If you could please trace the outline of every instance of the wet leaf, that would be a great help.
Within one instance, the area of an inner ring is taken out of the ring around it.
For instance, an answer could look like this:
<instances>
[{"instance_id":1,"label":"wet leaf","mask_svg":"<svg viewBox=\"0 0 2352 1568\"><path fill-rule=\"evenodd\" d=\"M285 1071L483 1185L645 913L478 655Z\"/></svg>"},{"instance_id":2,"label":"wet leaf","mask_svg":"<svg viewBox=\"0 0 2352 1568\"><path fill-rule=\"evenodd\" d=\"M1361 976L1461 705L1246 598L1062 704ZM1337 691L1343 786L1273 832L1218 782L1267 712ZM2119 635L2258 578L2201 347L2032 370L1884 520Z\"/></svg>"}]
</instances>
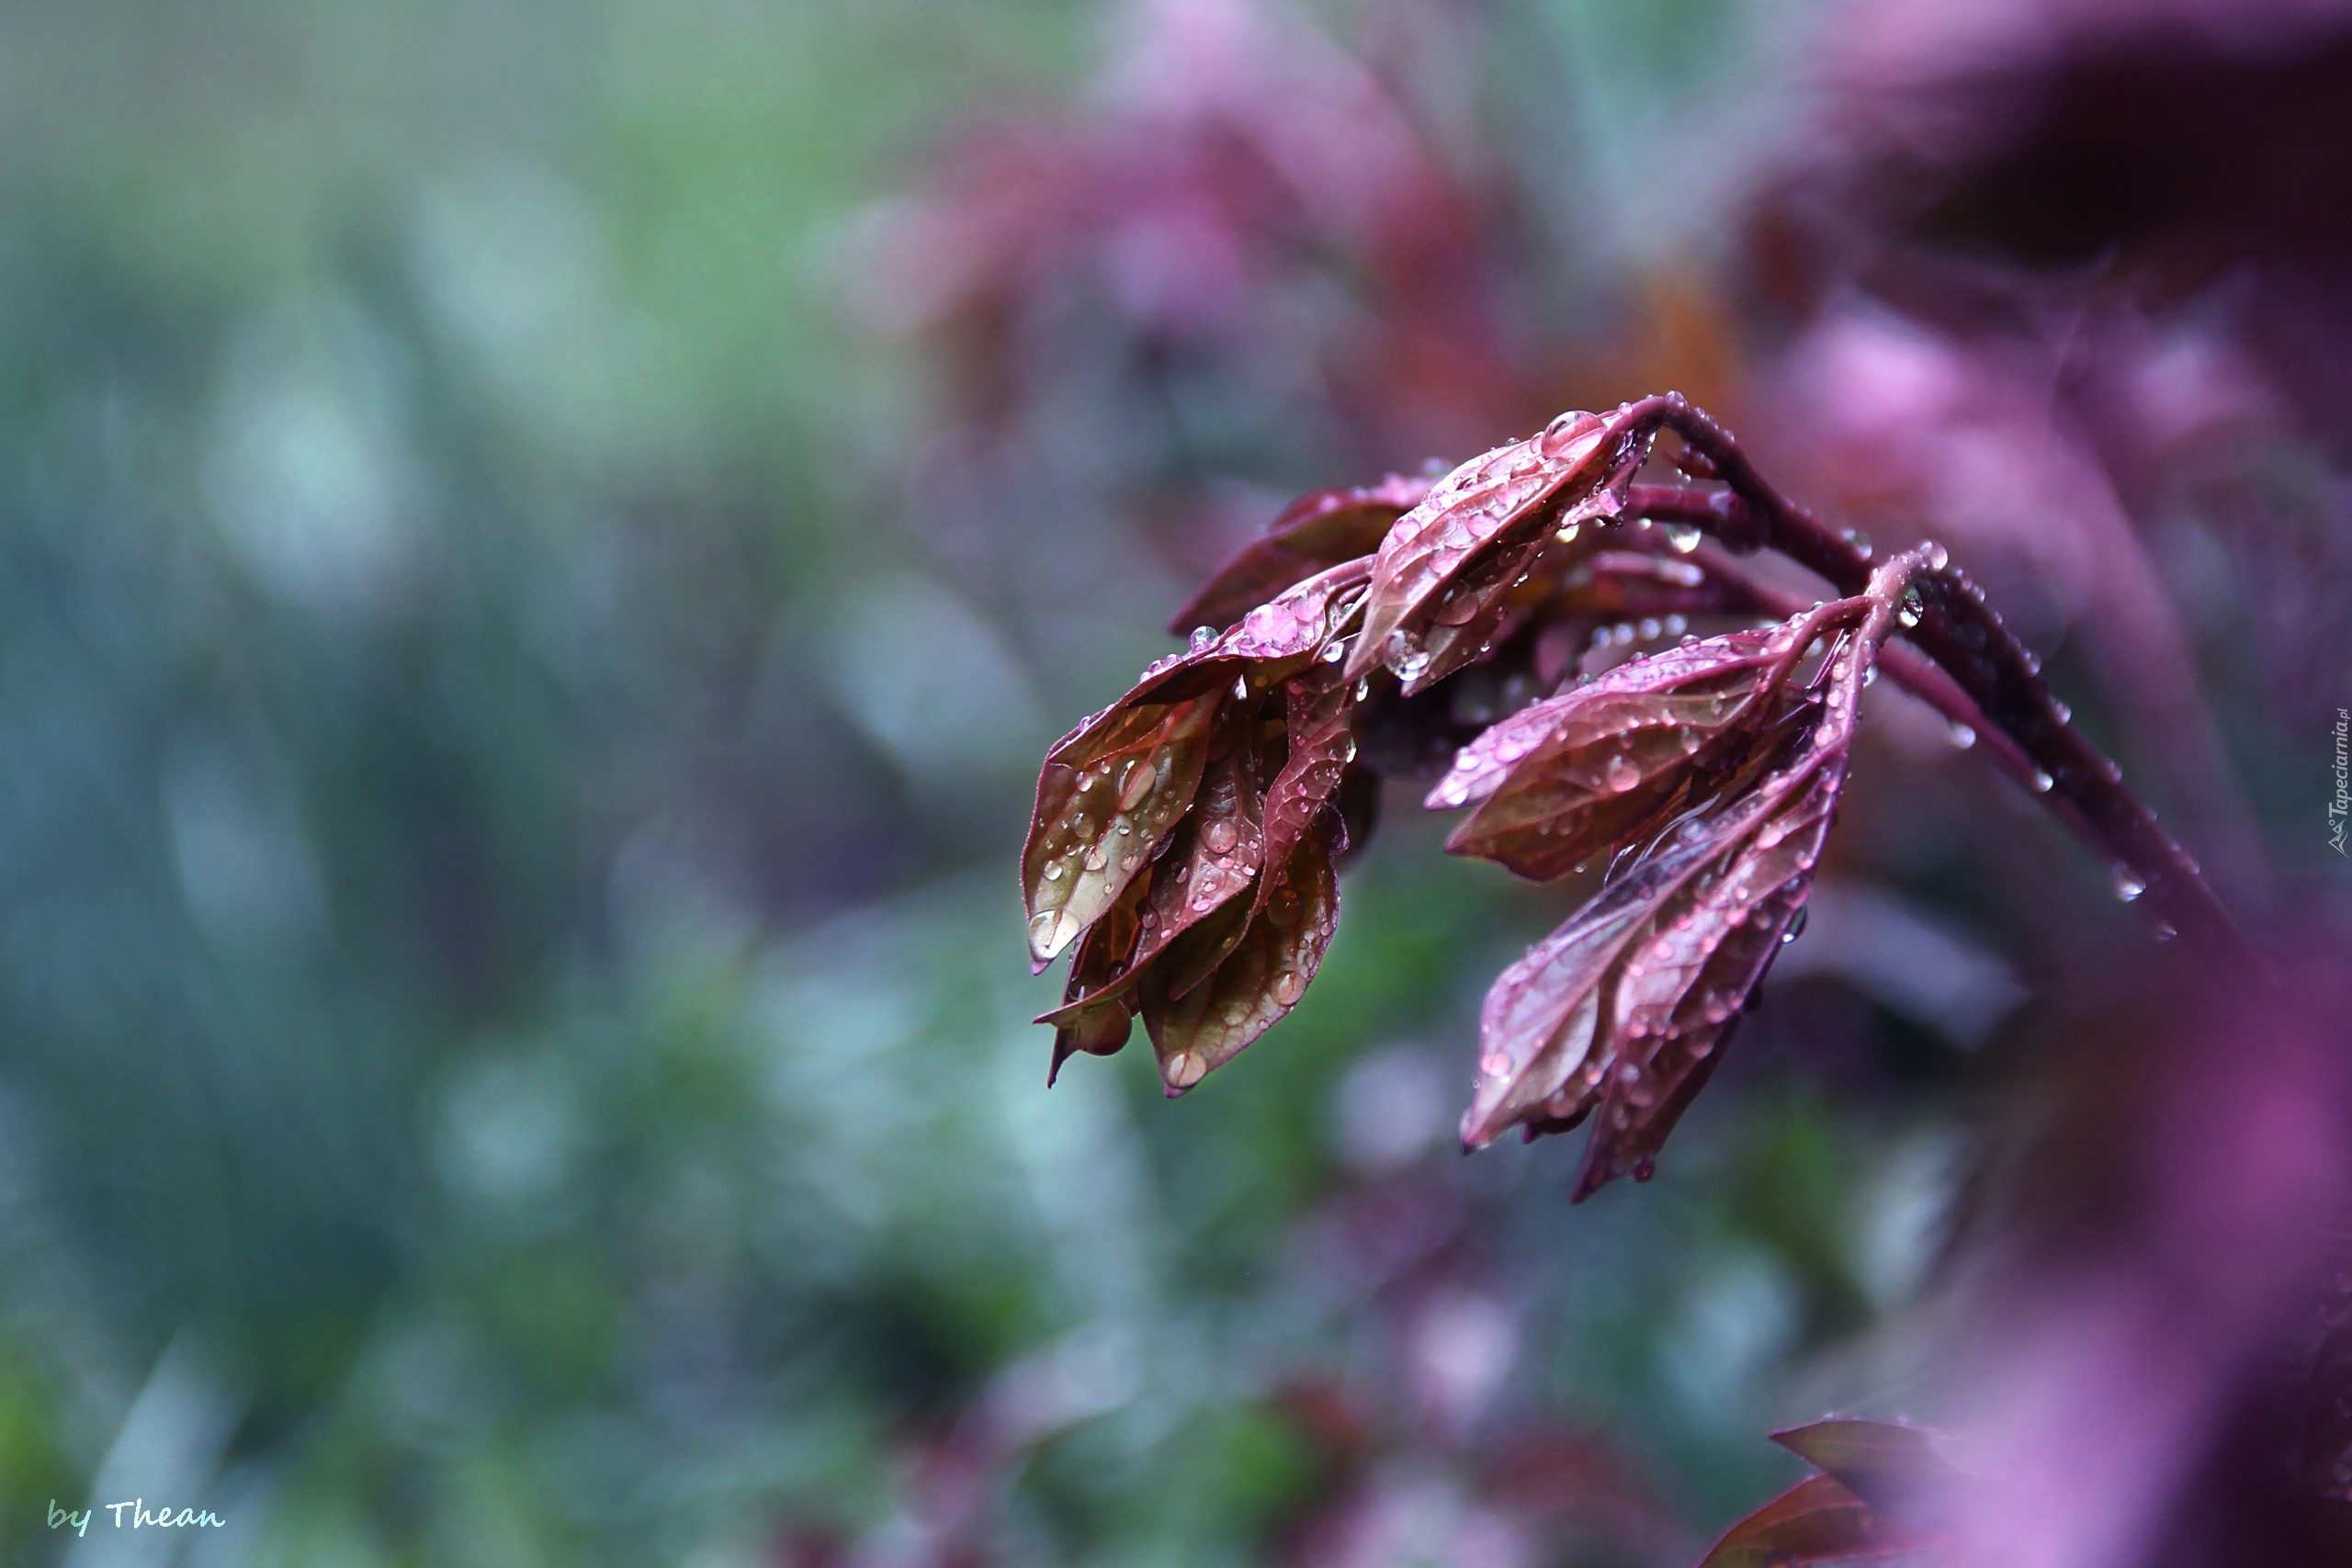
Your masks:
<instances>
[{"instance_id":1,"label":"wet leaf","mask_svg":"<svg viewBox=\"0 0 2352 1568\"><path fill-rule=\"evenodd\" d=\"M1916 1553L1935 1544L1916 1532L1883 1519L1879 1513L1829 1475L1812 1476L1735 1524L1703 1559L1699 1568L1799 1568L1805 1564L1864 1561Z\"/></svg>"},{"instance_id":2,"label":"wet leaf","mask_svg":"<svg viewBox=\"0 0 2352 1568\"><path fill-rule=\"evenodd\" d=\"M1936 1451L1932 1432L1903 1423L1851 1418L1829 1418L1770 1434L1771 1439L1838 1481L1851 1492L1880 1508L1910 1509L1932 1506L1934 1496L1963 1477Z\"/></svg>"},{"instance_id":3,"label":"wet leaf","mask_svg":"<svg viewBox=\"0 0 2352 1568\"><path fill-rule=\"evenodd\" d=\"M1181 635L1198 626L1227 628L1249 610L1329 567L1372 555L1393 523L1428 494L1430 479L1391 475L1376 485L1316 491L1293 501L1268 526L1263 535L1241 547L1173 617L1169 629Z\"/></svg>"},{"instance_id":4,"label":"wet leaf","mask_svg":"<svg viewBox=\"0 0 2352 1568\"><path fill-rule=\"evenodd\" d=\"M1283 860L1270 867L1260 897L1253 905L1229 904L1218 914L1221 921L1245 910L1242 928L1205 977L1180 993L1170 984L1183 943L1213 940L1214 923L1205 921L1171 946L1168 958L1147 974L1140 988L1141 1011L1159 1056L1164 1087L1171 1096L1182 1093L1261 1036L1293 1008L1306 990L1337 924L1338 889L1333 857L1336 818L1326 817Z\"/></svg>"},{"instance_id":5,"label":"wet leaf","mask_svg":"<svg viewBox=\"0 0 2352 1568\"><path fill-rule=\"evenodd\" d=\"M1577 412L1562 414L1537 435L1499 447L1460 466L1389 530L1375 558L1363 634L1351 652L1346 671L1353 679L1384 661L1413 690L1435 659L1423 641L1436 608L1444 604L1455 627L1472 626L1487 612L1550 532L1570 522L1615 514L1623 502L1623 486L1647 450L1650 434L1615 417ZM1469 583L1469 601L1445 598L1459 580ZM1514 570L1496 571L1497 558L1511 561Z\"/></svg>"},{"instance_id":6,"label":"wet leaf","mask_svg":"<svg viewBox=\"0 0 2352 1568\"><path fill-rule=\"evenodd\" d=\"M1764 1568L1768 1565L1863 1562L1932 1553L1951 1544L1944 1517L1960 1497L1983 1486L1938 1456L1929 1432L1900 1423L1833 1417L1771 1436L1825 1472L1809 1478L1735 1524L1702 1562L1700 1568Z\"/></svg>"},{"instance_id":7,"label":"wet leaf","mask_svg":"<svg viewBox=\"0 0 2352 1568\"><path fill-rule=\"evenodd\" d=\"M1590 682L1520 710L1466 745L1425 802L1433 810L1475 804L1478 809L1447 840L1451 852L1493 860L1522 876L1542 881L1564 874L1589 857L1645 836L1686 800L1695 774L1779 710L1781 679L1821 626L1810 615L1776 627L1710 638L1622 664Z\"/></svg>"},{"instance_id":8,"label":"wet leaf","mask_svg":"<svg viewBox=\"0 0 2352 1568\"><path fill-rule=\"evenodd\" d=\"M1266 859L1277 864L1310 834L1326 803L1334 798L1356 750L1351 725L1358 700L1353 688L1329 671L1320 668L1308 678L1294 682L1289 688L1286 719L1289 740L1289 756L1267 791L1265 805Z\"/></svg>"},{"instance_id":9,"label":"wet leaf","mask_svg":"<svg viewBox=\"0 0 2352 1568\"><path fill-rule=\"evenodd\" d=\"M1222 694L1213 692L1179 701L1117 705L1060 741L1047 755L1023 861L1032 958L1041 965L1061 953L1112 906L1189 806L1205 763L1209 734Z\"/></svg>"},{"instance_id":10,"label":"wet leaf","mask_svg":"<svg viewBox=\"0 0 2352 1568\"><path fill-rule=\"evenodd\" d=\"M1482 1013L1479 1079L1462 1133L1474 1147L1517 1125L1534 1135L1597 1119L1575 1196L1626 1173L1641 1177L1708 1075L1807 897L1845 773L1862 676L1849 634L1832 653L1826 695L1800 703L1727 762L1718 795L1687 812L1608 879L1590 902L1497 979Z\"/></svg>"},{"instance_id":11,"label":"wet leaf","mask_svg":"<svg viewBox=\"0 0 2352 1568\"><path fill-rule=\"evenodd\" d=\"M1128 694L1057 742L1046 758L1022 861L1032 958L1041 967L1063 951L1114 902L1133 876L1165 842L1194 799L1218 713L1228 703L1255 703L1272 684L1310 667L1356 613L1370 565L1357 560L1334 568L1252 610L1228 632L1154 664Z\"/></svg>"},{"instance_id":12,"label":"wet leaf","mask_svg":"<svg viewBox=\"0 0 2352 1568\"><path fill-rule=\"evenodd\" d=\"M1125 983L1132 973L1141 935L1141 912L1154 876L1148 867L1135 879L1105 915L1089 927L1078 943L1065 991L1063 1007L1040 1017L1036 1021L1054 1025L1057 1032L1048 1079L1049 1088L1069 1057L1079 1052L1108 1056L1120 1049L1129 1036L1135 1007L1130 985Z\"/></svg>"}]
</instances>

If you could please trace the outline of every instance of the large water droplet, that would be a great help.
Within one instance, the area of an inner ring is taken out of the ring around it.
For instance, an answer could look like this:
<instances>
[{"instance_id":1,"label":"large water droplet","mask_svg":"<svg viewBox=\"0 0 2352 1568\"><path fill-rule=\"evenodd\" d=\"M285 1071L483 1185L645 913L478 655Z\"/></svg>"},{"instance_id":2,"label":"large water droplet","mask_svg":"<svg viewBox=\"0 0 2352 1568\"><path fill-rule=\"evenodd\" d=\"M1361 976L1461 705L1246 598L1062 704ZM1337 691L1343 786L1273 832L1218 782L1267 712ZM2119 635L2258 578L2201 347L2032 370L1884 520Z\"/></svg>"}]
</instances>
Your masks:
<instances>
[{"instance_id":1,"label":"large water droplet","mask_svg":"<svg viewBox=\"0 0 2352 1568\"><path fill-rule=\"evenodd\" d=\"M1285 1007L1295 1004L1304 993L1305 981L1295 970L1284 970L1275 977L1272 989L1272 995L1279 1003Z\"/></svg>"},{"instance_id":2,"label":"large water droplet","mask_svg":"<svg viewBox=\"0 0 2352 1568\"><path fill-rule=\"evenodd\" d=\"M1925 562L1928 570L1939 571L1945 569L1949 562L1948 551L1939 542L1929 541L1925 547Z\"/></svg>"},{"instance_id":3,"label":"large water droplet","mask_svg":"<svg viewBox=\"0 0 2352 1568\"><path fill-rule=\"evenodd\" d=\"M2119 900L2129 903L2135 900L2146 891L2146 883L2128 866L2119 864L2114 871L2113 886Z\"/></svg>"},{"instance_id":4,"label":"large water droplet","mask_svg":"<svg viewBox=\"0 0 2352 1568\"><path fill-rule=\"evenodd\" d=\"M1058 880L1064 874L1062 862L1055 861L1047 863L1044 870L1044 877L1049 881Z\"/></svg>"},{"instance_id":5,"label":"large water droplet","mask_svg":"<svg viewBox=\"0 0 2352 1568\"><path fill-rule=\"evenodd\" d=\"M1190 635L1189 646L1192 650L1198 651L1206 648L1216 637L1217 634L1214 628L1205 625L1194 627Z\"/></svg>"},{"instance_id":6,"label":"large water droplet","mask_svg":"<svg viewBox=\"0 0 2352 1568\"><path fill-rule=\"evenodd\" d=\"M1703 536L1702 531L1695 525L1683 523L1668 522L1661 525L1661 531L1670 547L1679 554L1690 554L1697 548Z\"/></svg>"},{"instance_id":7,"label":"large water droplet","mask_svg":"<svg viewBox=\"0 0 2352 1568\"><path fill-rule=\"evenodd\" d=\"M1603 782L1612 793L1622 794L1631 790L1641 782L1642 771L1630 756L1621 752L1611 757L1604 770Z\"/></svg>"},{"instance_id":8,"label":"large water droplet","mask_svg":"<svg viewBox=\"0 0 2352 1568\"><path fill-rule=\"evenodd\" d=\"M1952 745L1956 748L1964 750L1973 746L1977 739L1976 731L1970 726L1955 721L1950 725L1949 736Z\"/></svg>"},{"instance_id":9,"label":"large water droplet","mask_svg":"<svg viewBox=\"0 0 2352 1568\"><path fill-rule=\"evenodd\" d=\"M1203 842L1212 854L1222 855L1231 852L1238 841L1238 829L1231 821L1220 819L1211 822L1203 831Z\"/></svg>"},{"instance_id":10,"label":"large water droplet","mask_svg":"<svg viewBox=\"0 0 2352 1568\"><path fill-rule=\"evenodd\" d=\"M1206 1066L1204 1059L1190 1052L1180 1052L1170 1056L1163 1065L1163 1080L1170 1087L1181 1089L1188 1088L1198 1082L1205 1073Z\"/></svg>"},{"instance_id":11,"label":"large water droplet","mask_svg":"<svg viewBox=\"0 0 2352 1568\"><path fill-rule=\"evenodd\" d=\"M2055 781L2050 773L2044 771L2038 770L2032 774L2030 782L2033 791L2038 794L2047 793L2052 788Z\"/></svg>"},{"instance_id":12,"label":"large water droplet","mask_svg":"<svg viewBox=\"0 0 2352 1568\"><path fill-rule=\"evenodd\" d=\"M1561 544L1574 544L1580 534L1581 525L1580 521L1571 521L1562 525L1555 531L1555 537Z\"/></svg>"}]
</instances>

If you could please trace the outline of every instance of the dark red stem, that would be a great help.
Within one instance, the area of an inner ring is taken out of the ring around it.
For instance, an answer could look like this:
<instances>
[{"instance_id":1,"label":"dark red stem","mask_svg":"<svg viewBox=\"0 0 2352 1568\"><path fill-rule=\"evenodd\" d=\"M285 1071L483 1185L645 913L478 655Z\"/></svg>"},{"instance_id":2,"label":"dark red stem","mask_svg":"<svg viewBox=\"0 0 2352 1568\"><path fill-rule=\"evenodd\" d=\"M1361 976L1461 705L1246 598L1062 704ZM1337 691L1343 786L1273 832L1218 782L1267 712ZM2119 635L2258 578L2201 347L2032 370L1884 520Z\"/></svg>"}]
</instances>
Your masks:
<instances>
[{"instance_id":1,"label":"dark red stem","mask_svg":"<svg viewBox=\"0 0 2352 1568\"><path fill-rule=\"evenodd\" d=\"M2115 868L2119 878L2141 886L2144 903L2164 924L2212 951L2248 955L2244 938L2189 857L2158 825L2153 812L2121 783L2120 769L2074 728L2041 677L2036 657L2015 638L1964 573L1940 564L1914 577L1917 620L1901 634L1923 659L1906 658L1902 643L1889 644L1884 668L1892 676L1994 744L1996 754L2023 758L2025 785ZM1768 547L1813 571L1846 596L1862 592L1872 577L1870 552L1781 493L1758 474L1730 433L1677 392L1628 404L1620 418L1673 430L1698 460L1687 466L1725 484L1722 491L1673 486L1634 486L1629 493L1625 514L1699 526L1737 554ZM1954 693L1964 697L1975 717L1952 713Z\"/></svg>"}]
</instances>

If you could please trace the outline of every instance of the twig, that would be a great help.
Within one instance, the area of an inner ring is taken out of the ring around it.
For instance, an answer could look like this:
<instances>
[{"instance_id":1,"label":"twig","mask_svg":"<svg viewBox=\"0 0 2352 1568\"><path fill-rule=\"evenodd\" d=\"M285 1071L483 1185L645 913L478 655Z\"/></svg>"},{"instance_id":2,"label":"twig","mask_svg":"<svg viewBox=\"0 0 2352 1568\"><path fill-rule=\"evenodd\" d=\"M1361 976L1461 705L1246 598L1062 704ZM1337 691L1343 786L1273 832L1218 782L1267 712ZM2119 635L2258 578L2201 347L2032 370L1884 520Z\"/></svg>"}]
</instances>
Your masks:
<instances>
[{"instance_id":1,"label":"twig","mask_svg":"<svg viewBox=\"0 0 2352 1568\"><path fill-rule=\"evenodd\" d=\"M2006 763L2023 758L2022 783L2114 868L2119 890L2144 900L2162 924L2215 952L2250 958L2251 950L2188 855L2157 825L2154 813L2121 783L2120 769L2076 729L2041 676L2038 660L2005 626L1976 587L1934 547L1909 587L1915 604L1902 633L1918 657L1889 646L1886 671L1952 719L1975 730ZM1850 595L1865 591L1872 576L1869 552L1785 496L1762 478L1728 432L1677 392L1628 404L1621 418L1674 431L1687 446L1686 470L1724 481L1723 491L1672 486L1634 486L1628 494L1627 514L1698 526L1740 555L1769 547Z\"/></svg>"}]
</instances>

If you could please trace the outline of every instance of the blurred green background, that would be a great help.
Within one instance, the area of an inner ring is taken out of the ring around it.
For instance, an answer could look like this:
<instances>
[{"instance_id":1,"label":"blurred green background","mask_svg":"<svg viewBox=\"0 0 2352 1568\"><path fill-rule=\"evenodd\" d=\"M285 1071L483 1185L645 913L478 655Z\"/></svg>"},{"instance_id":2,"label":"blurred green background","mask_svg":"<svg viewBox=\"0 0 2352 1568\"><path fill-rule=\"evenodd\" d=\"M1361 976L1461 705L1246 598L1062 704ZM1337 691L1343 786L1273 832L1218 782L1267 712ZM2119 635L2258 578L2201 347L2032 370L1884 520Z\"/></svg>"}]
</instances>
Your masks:
<instances>
[{"instance_id":1,"label":"blurred green background","mask_svg":"<svg viewBox=\"0 0 2352 1568\"><path fill-rule=\"evenodd\" d=\"M1104 50L1105 6L865 0L213 0L109 6L25 0L0 17L0 1562L33 1564L1235 1563L1283 1560L1340 1491L1383 1487L1403 1522L1377 1562L1671 1560L1796 1469L1760 1433L1869 1380L1826 1356L1913 1288L1956 1134L1900 1085L1953 1076L1956 1047L1828 980L1794 998L1907 1063L1859 1098L1773 1055L1701 1106L1654 1183L1566 1205L1575 1140L1461 1159L1449 1147L1485 982L1561 905L1456 863L1399 812L1347 885L1341 936L1298 1015L1181 1105L1163 1104L1139 1052L1044 1081L1054 987L1023 966L1012 860L1043 747L1169 644L1156 627L1187 586L1100 470L1165 458L1086 441L950 551L924 455L942 426L925 351L859 301L876 211L977 117L1070 101ZM1695 153L1629 180L1605 156L1636 138L1670 152L1770 109L1802 7L1515 0L1451 70L1457 136L1517 171L1545 257L1530 329L1568 334L1705 220L1723 171ZM1595 1504L1657 1521L1530 1557L1464 1554L1514 1430L1590 1446ZM1348 480L1326 436L1227 402L1232 426L1183 460L1232 476L1261 517L1288 491ZM215 1509L219 1531L56 1530L47 1511L130 1498ZM1338 1390L1357 1435L1335 1438L1314 1389Z\"/></svg>"}]
</instances>

